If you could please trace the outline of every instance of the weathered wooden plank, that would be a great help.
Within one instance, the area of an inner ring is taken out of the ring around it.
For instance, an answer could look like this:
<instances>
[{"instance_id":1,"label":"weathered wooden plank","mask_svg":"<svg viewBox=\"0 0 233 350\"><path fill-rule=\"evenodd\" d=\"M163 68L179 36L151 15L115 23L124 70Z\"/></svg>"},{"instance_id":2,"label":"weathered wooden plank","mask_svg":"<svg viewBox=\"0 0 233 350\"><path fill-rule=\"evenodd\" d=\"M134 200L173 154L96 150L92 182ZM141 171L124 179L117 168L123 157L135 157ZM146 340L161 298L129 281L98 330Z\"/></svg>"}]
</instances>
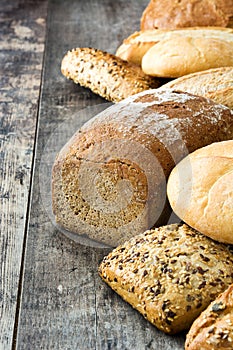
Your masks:
<instances>
[{"instance_id":1,"label":"weathered wooden plank","mask_svg":"<svg viewBox=\"0 0 233 350\"><path fill-rule=\"evenodd\" d=\"M75 349L81 350L94 349L102 350L113 349L159 349L183 349L183 337L168 337L159 332L101 281L97 273L98 263L110 249L94 247L71 241L56 228L51 221L49 185L52 159L55 153L82 123L90 116L90 112L97 110L96 104L104 103L103 99L63 78L60 72L60 62L66 51L74 46L92 46L113 52L124 38L139 28L139 19L143 10L147 4L147 0L135 1L88 0L82 1L54 0L49 3L48 29L41 101L39 130L32 201L25 263L22 300L20 311L16 349L32 349ZM79 112L88 105L89 109Z\"/></svg>"},{"instance_id":2,"label":"weathered wooden plank","mask_svg":"<svg viewBox=\"0 0 233 350\"><path fill-rule=\"evenodd\" d=\"M14 328L16 314L21 262L22 261L25 229L27 218L28 195L29 193L37 115L37 109L40 90L41 73L44 47L45 33L46 1L4 1L0 2L0 72L1 78L0 97L0 218L0 349L8 350L12 348Z\"/></svg>"}]
</instances>

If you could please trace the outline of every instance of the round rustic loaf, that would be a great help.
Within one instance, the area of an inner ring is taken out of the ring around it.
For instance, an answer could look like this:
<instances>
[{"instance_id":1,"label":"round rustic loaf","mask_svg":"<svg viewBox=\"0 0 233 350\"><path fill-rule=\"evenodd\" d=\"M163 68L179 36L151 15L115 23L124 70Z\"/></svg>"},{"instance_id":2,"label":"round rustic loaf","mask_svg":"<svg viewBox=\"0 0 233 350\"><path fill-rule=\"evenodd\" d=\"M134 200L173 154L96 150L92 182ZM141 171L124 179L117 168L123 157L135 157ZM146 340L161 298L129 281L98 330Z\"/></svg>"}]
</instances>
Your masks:
<instances>
[{"instance_id":1,"label":"round rustic loaf","mask_svg":"<svg viewBox=\"0 0 233 350\"><path fill-rule=\"evenodd\" d=\"M221 27L232 26L231 19L233 15L233 7L232 0L181 0L177 1L173 0L151 0L141 16L141 30L145 30L157 28L170 29L197 26L219 26Z\"/></svg>"},{"instance_id":2,"label":"round rustic loaf","mask_svg":"<svg viewBox=\"0 0 233 350\"><path fill-rule=\"evenodd\" d=\"M208 236L218 241L226 243L233 244L233 140L227 140L229 141L217 142L197 150L181 161L172 171L168 180L167 191L170 203L175 213L184 221L191 226Z\"/></svg>"},{"instance_id":3,"label":"round rustic loaf","mask_svg":"<svg viewBox=\"0 0 233 350\"><path fill-rule=\"evenodd\" d=\"M123 241L154 226L167 223L171 214L166 198L166 180L173 167L191 151L216 141L231 139L233 135L233 119L231 110L204 98L181 92L149 90L130 97L123 101L108 108L85 124L73 137L57 156L53 169L52 181L53 201L53 209L58 225L78 234L85 234L92 239L114 246Z\"/></svg>"}]
</instances>

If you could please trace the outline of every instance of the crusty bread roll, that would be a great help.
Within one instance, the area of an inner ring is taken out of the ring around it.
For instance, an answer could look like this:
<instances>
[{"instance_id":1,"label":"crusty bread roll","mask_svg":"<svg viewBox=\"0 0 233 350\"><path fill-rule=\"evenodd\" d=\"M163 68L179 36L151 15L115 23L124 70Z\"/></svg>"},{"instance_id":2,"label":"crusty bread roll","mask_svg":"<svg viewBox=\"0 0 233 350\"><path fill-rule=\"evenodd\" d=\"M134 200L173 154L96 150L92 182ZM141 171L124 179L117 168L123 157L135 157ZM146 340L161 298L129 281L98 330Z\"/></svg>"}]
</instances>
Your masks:
<instances>
[{"instance_id":1,"label":"crusty bread roll","mask_svg":"<svg viewBox=\"0 0 233 350\"><path fill-rule=\"evenodd\" d=\"M174 37L174 38L161 41L149 49L142 58L141 66L145 74L158 77L168 77L173 78L180 77L187 74L218 67L233 66L233 41L229 42L224 40L214 38L192 37ZM233 33L232 35L231 34L233 40Z\"/></svg>"},{"instance_id":2,"label":"crusty bread roll","mask_svg":"<svg viewBox=\"0 0 233 350\"><path fill-rule=\"evenodd\" d=\"M181 1L173 0L151 0L141 16L141 30L156 29L156 28L165 29L170 29L187 27L198 26L213 26L228 27L232 25L231 18L233 15L233 0L179 0Z\"/></svg>"},{"instance_id":3,"label":"crusty bread roll","mask_svg":"<svg viewBox=\"0 0 233 350\"><path fill-rule=\"evenodd\" d=\"M116 248L104 259L99 268L100 275L107 284L136 309L147 319L158 328L167 333L173 334L189 328L191 324L219 293L225 290L233 282L233 254L227 246L209 239L186 225L173 224L148 231L135 237Z\"/></svg>"},{"instance_id":4,"label":"crusty bread roll","mask_svg":"<svg viewBox=\"0 0 233 350\"><path fill-rule=\"evenodd\" d=\"M53 208L57 223L71 231L80 234L87 234L90 238L113 246L155 225L166 223L171 213L166 206L166 179L174 165L180 161L184 156L198 148L216 141L231 139L233 135L233 120L231 110L204 98L185 93L168 91L159 91L155 89L142 92L108 108L85 124L74 136L58 155L53 168Z\"/></svg>"},{"instance_id":5,"label":"crusty bread roll","mask_svg":"<svg viewBox=\"0 0 233 350\"><path fill-rule=\"evenodd\" d=\"M169 178L167 188L168 197L172 208L177 215L186 223L208 236L218 241L233 244L233 140L222 142L218 142L197 150L181 161L172 171Z\"/></svg>"},{"instance_id":6,"label":"crusty bread roll","mask_svg":"<svg viewBox=\"0 0 233 350\"><path fill-rule=\"evenodd\" d=\"M190 329L187 335L185 346L185 350L233 350L233 284L232 284L209 305L207 309L195 320Z\"/></svg>"},{"instance_id":7,"label":"crusty bread roll","mask_svg":"<svg viewBox=\"0 0 233 350\"><path fill-rule=\"evenodd\" d=\"M63 75L84 87L90 88L93 92L110 101L118 102L129 96L151 88L155 88L161 85L159 81L145 74L140 67L125 61L116 56L106 52L92 48L77 48L68 52L64 57L62 61L61 68Z\"/></svg>"},{"instance_id":8,"label":"crusty bread roll","mask_svg":"<svg viewBox=\"0 0 233 350\"><path fill-rule=\"evenodd\" d=\"M232 109L233 109L233 67L221 67L219 68L211 69L191 74L189 74L171 81L164 85L159 89L165 89L169 88L182 91L187 92L209 98L213 99L216 103L223 104Z\"/></svg>"},{"instance_id":9,"label":"crusty bread roll","mask_svg":"<svg viewBox=\"0 0 233 350\"><path fill-rule=\"evenodd\" d=\"M165 46L169 49L168 45L166 44L168 40L172 51L174 46L172 42L175 39L181 38L181 45L176 40L176 44L180 50L179 55L182 54L188 55L188 52L182 52L183 48L182 43L182 38L190 38L194 39L198 38L202 38L205 43L209 40L218 40L221 42L229 43L233 44L233 29L229 28L213 27L194 27L190 28L187 28L171 30L149 30L136 32L134 33L124 40L117 50L116 55L123 59L140 65L142 61L142 57L145 55L148 50L152 48L155 44L160 43L160 49L162 49L162 43L165 42ZM199 57L197 55L196 60L198 61ZM213 66L208 68L214 68ZM169 50L168 53L169 56Z\"/></svg>"}]
</instances>

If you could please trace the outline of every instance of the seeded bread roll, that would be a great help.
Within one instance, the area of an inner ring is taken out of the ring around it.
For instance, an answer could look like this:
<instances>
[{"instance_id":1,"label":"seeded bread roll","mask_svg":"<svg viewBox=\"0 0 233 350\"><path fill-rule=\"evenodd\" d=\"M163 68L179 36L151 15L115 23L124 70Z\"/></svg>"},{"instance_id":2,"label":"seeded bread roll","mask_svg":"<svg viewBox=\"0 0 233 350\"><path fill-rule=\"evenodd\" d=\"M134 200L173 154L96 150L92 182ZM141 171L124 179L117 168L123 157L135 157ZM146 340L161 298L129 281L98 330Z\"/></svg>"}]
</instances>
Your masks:
<instances>
[{"instance_id":1,"label":"seeded bread roll","mask_svg":"<svg viewBox=\"0 0 233 350\"><path fill-rule=\"evenodd\" d=\"M185 350L229 350L233 349L233 285L230 285L226 291L225 291L212 302L204 312L195 320L188 333L185 344Z\"/></svg>"},{"instance_id":2,"label":"seeded bread roll","mask_svg":"<svg viewBox=\"0 0 233 350\"><path fill-rule=\"evenodd\" d=\"M158 28L169 29L198 26L213 26L228 27L232 25L231 18L233 15L233 0L182 0L178 1L170 0L151 0L141 16L141 30L155 29Z\"/></svg>"},{"instance_id":3,"label":"seeded bread roll","mask_svg":"<svg viewBox=\"0 0 233 350\"><path fill-rule=\"evenodd\" d=\"M146 75L141 69L141 68L123 60L116 56L103 51L92 48L77 48L68 52L63 58L61 68L63 75L84 87L90 88L93 92L110 101L118 102L127 97L148 89L158 87L162 84L156 79Z\"/></svg>"},{"instance_id":4,"label":"seeded bread roll","mask_svg":"<svg viewBox=\"0 0 233 350\"><path fill-rule=\"evenodd\" d=\"M217 103L223 104L232 109L233 109L233 67L221 67L219 68L206 70L204 71L186 75L177 79L173 80L168 83L163 85L160 89L165 89L169 88L173 89L187 92L209 98L213 100Z\"/></svg>"},{"instance_id":5,"label":"seeded bread roll","mask_svg":"<svg viewBox=\"0 0 233 350\"><path fill-rule=\"evenodd\" d=\"M218 142L199 149L188 156L179 163L172 171L169 177L167 188L168 197L172 208L177 215L186 223L208 236L218 241L226 243L233 244L233 150L233 140L229 140L224 142Z\"/></svg>"},{"instance_id":6,"label":"seeded bread roll","mask_svg":"<svg viewBox=\"0 0 233 350\"><path fill-rule=\"evenodd\" d=\"M142 92L108 108L85 124L59 153L54 163L52 179L53 203L53 210L58 224L74 233L87 235L92 239L99 241L111 246L115 246L121 242L156 225L167 224L171 214L170 208L166 204L166 180L173 167L190 152L215 141L231 139L233 135L233 119L231 110L210 100L185 93L169 91L159 91L155 89Z\"/></svg>"},{"instance_id":7,"label":"seeded bread roll","mask_svg":"<svg viewBox=\"0 0 233 350\"><path fill-rule=\"evenodd\" d=\"M115 249L104 259L99 268L99 273L103 280L125 300L129 303L154 325L161 330L167 333L173 334L189 328L192 323L198 316L220 292L224 291L233 282L233 256L229 247L215 242L185 225L174 224L148 231L133 238Z\"/></svg>"},{"instance_id":8,"label":"seeded bread roll","mask_svg":"<svg viewBox=\"0 0 233 350\"><path fill-rule=\"evenodd\" d=\"M233 43L233 29L229 28L215 27L194 27L190 28L186 28L170 30L166 30L158 29L135 32L126 39L122 43L117 50L116 55L125 60L140 65L143 57L153 46L153 56L150 57L151 64L157 64L156 45L158 49L158 60L161 56L163 47L164 45L164 59L176 50L179 57L179 62L175 63L179 66L176 70L181 69L184 63L182 57L184 54L184 59L188 61L188 66L196 64L198 67L200 59L212 62L212 55L216 55L214 49L218 50L222 49L221 56L216 58L221 59L221 64L225 66L231 66L232 55L231 55ZM166 63L167 69L171 63L171 70L174 68L172 62L172 55ZM210 49L212 44L214 48L209 53L205 47L205 44ZM216 68L218 66L210 66L204 69ZM193 72L193 70L186 73L187 74ZM200 53L197 49L201 49Z\"/></svg>"}]
</instances>

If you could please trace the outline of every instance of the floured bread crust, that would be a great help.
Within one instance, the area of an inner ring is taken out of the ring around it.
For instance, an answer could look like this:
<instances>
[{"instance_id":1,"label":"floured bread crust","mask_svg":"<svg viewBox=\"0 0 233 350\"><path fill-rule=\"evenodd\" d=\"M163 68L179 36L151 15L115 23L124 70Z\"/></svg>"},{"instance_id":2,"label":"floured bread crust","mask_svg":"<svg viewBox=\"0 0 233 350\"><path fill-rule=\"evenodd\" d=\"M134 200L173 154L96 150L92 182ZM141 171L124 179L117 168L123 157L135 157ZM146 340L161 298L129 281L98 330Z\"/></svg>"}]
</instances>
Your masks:
<instances>
[{"instance_id":1,"label":"floured bread crust","mask_svg":"<svg viewBox=\"0 0 233 350\"><path fill-rule=\"evenodd\" d=\"M71 231L78 234L85 234L92 239L113 246L152 227L167 223L171 215L171 211L166 199L166 179L175 165L191 151L213 142L233 138L233 123L232 112L226 107L215 103L202 97L180 92L168 91L159 91L151 89L132 96L125 100L108 108L85 124L64 147L58 155L53 166L52 184L53 196L53 210L58 224Z\"/></svg>"},{"instance_id":2,"label":"floured bread crust","mask_svg":"<svg viewBox=\"0 0 233 350\"><path fill-rule=\"evenodd\" d=\"M173 80L168 83L164 84L160 89L165 89L169 88L174 90L174 89L191 93L205 97L213 100L217 103L223 104L232 109L233 109L233 67L221 67L219 68L211 69L200 72L195 73L186 75L177 79Z\"/></svg>"}]
</instances>

